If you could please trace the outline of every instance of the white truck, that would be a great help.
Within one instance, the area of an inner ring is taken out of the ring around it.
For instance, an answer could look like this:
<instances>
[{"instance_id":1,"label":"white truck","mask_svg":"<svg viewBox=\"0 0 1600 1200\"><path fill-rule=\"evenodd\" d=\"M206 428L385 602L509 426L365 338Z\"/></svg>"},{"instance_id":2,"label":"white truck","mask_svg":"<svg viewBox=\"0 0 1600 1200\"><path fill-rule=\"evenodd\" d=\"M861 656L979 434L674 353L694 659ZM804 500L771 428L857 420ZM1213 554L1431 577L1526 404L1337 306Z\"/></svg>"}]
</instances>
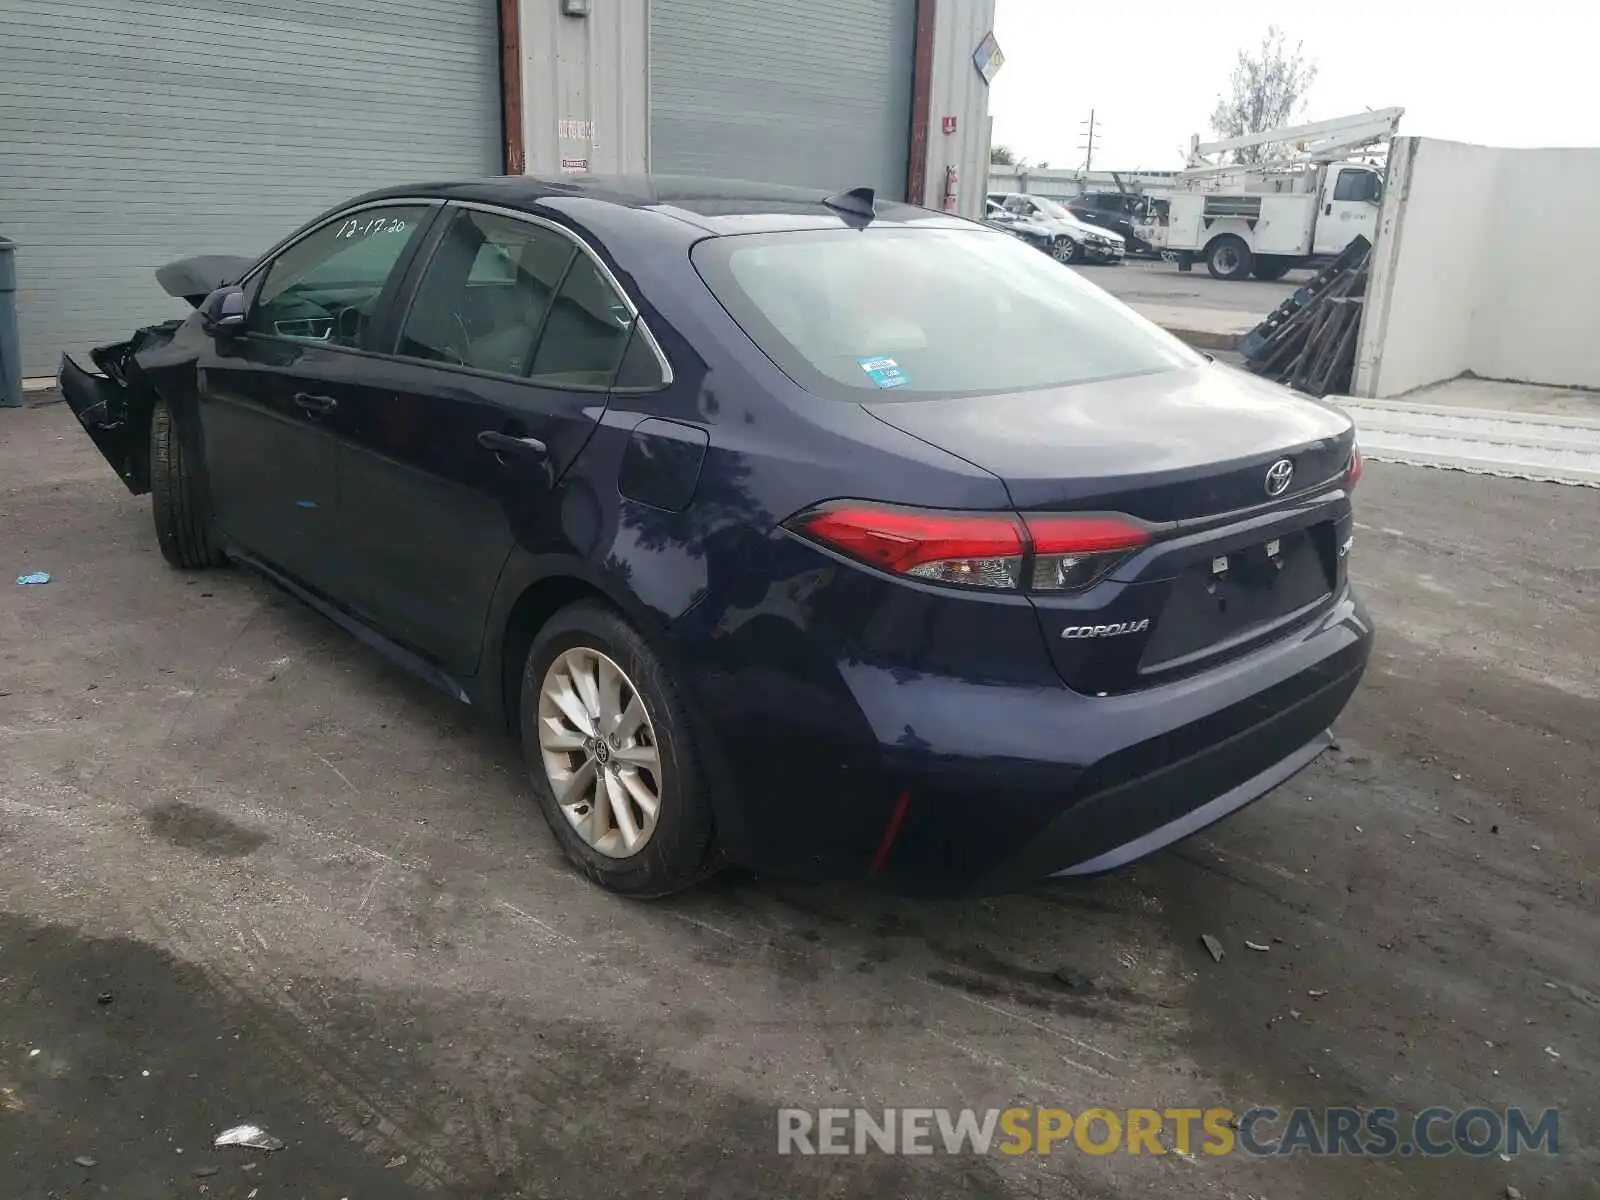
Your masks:
<instances>
[{"instance_id":1,"label":"white truck","mask_svg":"<svg viewBox=\"0 0 1600 1200\"><path fill-rule=\"evenodd\" d=\"M1374 240L1383 183L1383 164L1350 159L1388 145L1404 109L1389 108L1351 116L1205 143L1192 139L1188 165L1164 194L1169 203L1165 229L1156 233L1158 245L1185 270L1202 260L1213 277L1227 280L1280 278L1292 268L1337 256L1358 234ZM1271 147L1257 163L1229 165L1211 157L1254 146Z\"/></svg>"}]
</instances>

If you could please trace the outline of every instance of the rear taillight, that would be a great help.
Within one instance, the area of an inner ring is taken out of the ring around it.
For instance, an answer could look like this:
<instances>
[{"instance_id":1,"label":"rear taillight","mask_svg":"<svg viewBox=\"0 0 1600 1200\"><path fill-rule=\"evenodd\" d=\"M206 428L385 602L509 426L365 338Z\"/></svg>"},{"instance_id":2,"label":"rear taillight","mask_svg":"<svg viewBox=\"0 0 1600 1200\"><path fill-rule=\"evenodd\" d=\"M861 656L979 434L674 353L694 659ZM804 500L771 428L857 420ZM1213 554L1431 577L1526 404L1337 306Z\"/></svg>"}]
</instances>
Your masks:
<instances>
[{"instance_id":1,"label":"rear taillight","mask_svg":"<svg viewBox=\"0 0 1600 1200\"><path fill-rule=\"evenodd\" d=\"M1024 520L1035 556L1031 576L1032 589L1042 591L1073 591L1086 587L1099 579L1133 550L1149 542L1152 538L1148 530L1124 518L1109 515L1083 516L1026 516Z\"/></svg>"},{"instance_id":2,"label":"rear taillight","mask_svg":"<svg viewBox=\"0 0 1600 1200\"><path fill-rule=\"evenodd\" d=\"M1032 591L1077 591L1097 581L1134 549L1150 541L1150 531L1130 519L1113 515L1017 515L924 510L864 502L840 501L804 512L785 524L790 530L884 571L938 583L968 587L1015 590L1026 584Z\"/></svg>"},{"instance_id":3,"label":"rear taillight","mask_svg":"<svg viewBox=\"0 0 1600 1200\"><path fill-rule=\"evenodd\" d=\"M1347 491L1353 490L1360 480L1364 469L1363 459L1358 445L1353 445L1350 459L1347 466L1345 481Z\"/></svg>"}]
</instances>

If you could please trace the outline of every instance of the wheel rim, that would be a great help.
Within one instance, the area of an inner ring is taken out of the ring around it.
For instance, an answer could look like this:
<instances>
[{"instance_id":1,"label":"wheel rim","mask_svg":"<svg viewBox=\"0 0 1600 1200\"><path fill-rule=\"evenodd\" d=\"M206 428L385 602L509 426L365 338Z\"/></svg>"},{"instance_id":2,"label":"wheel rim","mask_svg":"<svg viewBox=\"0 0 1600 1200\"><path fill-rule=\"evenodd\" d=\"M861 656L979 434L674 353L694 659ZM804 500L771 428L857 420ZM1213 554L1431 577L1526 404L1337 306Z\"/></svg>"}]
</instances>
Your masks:
<instances>
[{"instance_id":1,"label":"wheel rim","mask_svg":"<svg viewBox=\"0 0 1600 1200\"><path fill-rule=\"evenodd\" d=\"M546 671L539 696L538 731L541 758L555 800L576 833L590 848L610 858L628 858L642 851L656 828L661 807L662 775L653 724L632 681L615 662L595 649L579 646L561 653Z\"/></svg>"},{"instance_id":2,"label":"wheel rim","mask_svg":"<svg viewBox=\"0 0 1600 1200\"><path fill-rule=\"evenodd\" d=\"M1075 247L1069 239L1063 237L1057 240L1052 249L1053 258L1061 262L1071 262Z\"/></svg>"},{"instance_id":3,"label":"wheel rim","mask_svg":"<svg viewBox=\"0 0 1600 1200\"><path fill-rule=\"evenodd\" d=\"M1237 270L1240 261L1237 249L1229 244L1218 248L1216 256L1218 268L1222 273L1231 274Z\"/></svg>"}]
</instances>

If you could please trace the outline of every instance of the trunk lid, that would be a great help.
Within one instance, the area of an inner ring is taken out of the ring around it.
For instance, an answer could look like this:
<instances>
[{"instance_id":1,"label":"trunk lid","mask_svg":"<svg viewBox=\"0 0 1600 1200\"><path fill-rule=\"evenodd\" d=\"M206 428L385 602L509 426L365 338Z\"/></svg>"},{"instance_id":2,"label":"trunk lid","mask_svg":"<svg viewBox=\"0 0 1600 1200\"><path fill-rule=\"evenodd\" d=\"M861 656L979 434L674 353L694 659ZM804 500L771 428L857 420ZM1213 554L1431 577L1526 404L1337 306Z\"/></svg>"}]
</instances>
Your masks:
<instances>
[{"instance_id":1,"label":"trunk lid","mask_svg":"<svg viewBox=\"0 0 1600 1200\"><path fill-rule=\"evenodd\" d=\"M1344 475L1354 446L1354 425L1339 411L1228 368L1211 366L1021 394L872 404L868 410L885 422L989 470L1001 478L1022 513L1123 513L1151 524L1152 542L1120 561L1103 579L1080 592L1031 592L1048 652L1065 683L1088 694L1111 694L1169 681L1205 669L1301 628L1327 609L1343 586L1351 515ZM1293 466L1290 481L1274 495L1268 488L1268 470L1285 459Z\"/></svg>"},{"instance_id":2,"label":"trunk lid","mask_svg":"<svg viewBox=\"0 0 1600 1200\"><path fill-rule=\"evenodd\" d=\"M1023 393L947 399L876 402L867 407L880 420L992 472L1004 481L1018 511L1114 511L1160 523L1206 518L1267 503L1265 470L1280 458L1289 457L1294 469L1285 497L1340 475L1349 459L1354 437L1353 423L1338 411L1231 368L1210 364L1201 367Z\"/></svg>"}]
</instances>

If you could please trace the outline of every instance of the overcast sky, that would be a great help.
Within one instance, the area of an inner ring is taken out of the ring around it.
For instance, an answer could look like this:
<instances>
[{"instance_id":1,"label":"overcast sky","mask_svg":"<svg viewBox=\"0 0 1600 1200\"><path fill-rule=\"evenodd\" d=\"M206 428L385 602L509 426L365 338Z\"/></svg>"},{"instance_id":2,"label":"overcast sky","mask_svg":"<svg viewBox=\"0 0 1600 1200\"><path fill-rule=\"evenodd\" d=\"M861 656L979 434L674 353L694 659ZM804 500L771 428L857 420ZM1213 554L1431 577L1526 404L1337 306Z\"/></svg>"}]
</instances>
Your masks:
<instances>
[{"instance_id":1,"label":"overcast sky","mask_svg":"<svg viewBox=\"0 0 1600 1200\"><path fill-rule=\"evenodd\" d=\"M1177 167L1191 134L1213 137L1208 118L1242 44L1257 45L1268 24L1277 24L1319 67L1305 119L1320 120L1393 105L1406 108L1401 133L1504 146L1600 146L1600 102L1592 98L1600 77L1593 0L1501 0L1492 4L1446 0L1275 0L1142 0L1124 5L1083 3L1079 0L997 0L996 35L1006 59L989 95L994 139L1031 161L1069 169L1083 165L1081 122L1093 106L1097 112L1095 168Z\"/></svg>"}]
</instances>

